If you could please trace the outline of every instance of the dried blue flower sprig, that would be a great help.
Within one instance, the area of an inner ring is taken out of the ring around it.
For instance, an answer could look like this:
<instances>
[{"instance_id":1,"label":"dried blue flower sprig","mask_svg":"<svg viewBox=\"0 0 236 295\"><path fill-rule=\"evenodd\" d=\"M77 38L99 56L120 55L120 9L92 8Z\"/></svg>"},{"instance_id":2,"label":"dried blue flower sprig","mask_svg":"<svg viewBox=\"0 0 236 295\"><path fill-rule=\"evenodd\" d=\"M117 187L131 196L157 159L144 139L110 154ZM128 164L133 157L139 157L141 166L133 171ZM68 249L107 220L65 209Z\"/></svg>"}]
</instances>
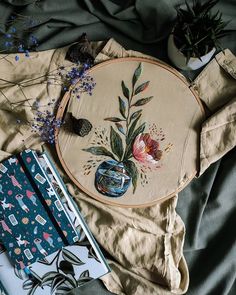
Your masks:
<instances>
[{"instance_id":1,"label":"dried blue flower sprig","mask_svg":"<svg viewBox=\"0 0 236 295\"><path fill-rule=\"evenodd\" d=\"M16 14L10 16L9 20L4 24L7 28L7 32L0 31L2 34L3 45L4 49L0 51L2 53L6 52L6 56L2 57L3 58L8 56L9 52L13 52L24 53L25 57L30 57L30 51L35 51L39 44L38 39L34 36L32 26L37 24L36 20L31 18L33 17ZM15 59L17 62L20 58L18 54L15 55ZM17 28L15 27L17 23ZM20 36L25 36L23 37Z\"/></svg>"},{"instance_id":2,"label":"dried blue flower sprig","mask_svg":"<svg viewBox=\"0 0 236 295\"><path fill-rule=\"evenodd\" d=\"M57 119L53 111L45 110L47 111L38 111L36 112L36 116L32 125L32 132L36 132L40 134L42 140L49 143L50 144L54 144L56 140L55 135L55 129L56 129L60 128L63 124L64 123L62 119Z\"/></svg>"},{"instance_id":3,"label":"dried blue flower sprig","mask_svg":"<svg viewBox=\"0 0 236 295\"><path fill-rule=\"evenodd\" d=\"M18 39L15 34L9 34L9 33L5 35L5 47L7 51L11 51L14 50L18 52L19 53L24 53L25 57L30 57L30 50L35 50L38 45L38 43L37 39L34 35L30 35L29 37L29 41L30 40L28 44L26 44L21 40ZM15 60L17 61L20 59L18 54L15 55Z\"/></svg>"},{"instance_id":4,"label":"dried blue flower sprig","mask_svg":"<svg viewBox=\"0 0 236 295\"><path fill-rule=\"evenodd\" d=\"M90 75L88 70L91 68L91 65L87 63L83 63L83 64L78 63L68 71L64 67L60 67L59 74L59 75L62 79L63 84L63 91L67 91L71 88L72 93L76 95L78 99L79 98L81 93L87 93L92 96L92 92L96 84L94 80Z\"/></svg>"},{"instance_id":5,"label":"dried blue flower sprig","mask_svg":"<svg viewBox=\"0 0 236 295\"><path fill-rule=\"evenodd\" d=\"M55 100L51 100L48 98L49 102L44 105L40 105L39 100L32 98L28 98L23 88L34 84L45 83L49 85L54 85L61 86L62 92L70 91L79 99L82 92L91 95L96 83L90 75L88 70L91 68L92 59L83 59L83 64L76 60L73 60L74 66L60 66L43 76L40 75L31 79L20 82L8 81L0 78L0 81L7 82L16 86L22 95L22 99L17 102L12 103L10 98L5 95L0 88L0 93L5 99L12 109L18 106L22 107L24 106L30 108L34 114L34 118L31 122L22 120L21 118L16 118L16 124L21 125L26 124L31 126L32 132L36 132L41 136L42 140L51 144L55 143L55 129L61 127L63 123L62 120L58 120L55 115L56 110L57 108ZM28 16L24 16L19 14L10 16L8 22L4 24L7 29L6 33L0 30L0 36L2 32L5 50L0 51L7 54L0 58L1 59L7 59L10 52L13 52L23 53L26 58L30 58L30 51L35 51L39 45L36 37L33 33L33 27L37 25L37 21ZM16 53L15 57L15 61L19 61L20 56ZM78 54L79 50L76 51Z\"/></svg>"},{"instance_id":6,"label":"dried blue flower sprig","mask_svg":"<svg viewBox=\"0 0 236 295\"><path fill-rule=\"evenodd\" d=\"M81 93L86 93L92 96L92 92L96 84L92 76L90 76L89 71L91 65L87 63L82 64L78 63L76 65L68 70L63 66L59 67L59 70L54 78L57 82L58 86L58 79L57 74L61 77L62 86L62 90L65 91L71 90L72 94L73 92L79 100ZM55 129L59 129L64 123L62 119L57 119L54 113L55 105L54 101L50 103L53 110L40 111L40 106L37 102L33 105L36 109L36 115L34 119L34 123L32 125L32 130L40 134L43 141L53 144L56 142L55 133Z\"/></svg>"},{"instance_id":7,"label":"dried blue flower sprig","mask_svg":"<svg viewBox=\"0 0 236 295\"><path fill-rule=\"evenodd\" d=\"M44 76L35 77L31 79L14 84L19 88L19 90L22 94L23 98L20 102L19 106L29 107L35 115L32 121L28 122L24 122L20 119L16 117L16 124L20 125L27 124L31 126L33 132L39 134L42 140L51 144L54 144L56 140L55 135L55 130L61 127L64 123L61 119L57 119L55 115L58 105L57 100L48 98L49 103L48 101L42 105L38 99L28 99L23 88L31 83L39 84L37 83L45 83L53 85L53 84L61 86L63 92L67 91L71 91L79 100L81 93L86 93L92 96L92 92L96 84L94 80L90 75L89 70L91 67L88 63L82 64L78 63L71 67L59 66L58 68L50 72ZM5 99L13 108L17 107L17 103L11 103L11 99L4 94ZM0 78L0 81L11 82ZM32 100L34 102L31 104ZM41 81L44 79L44 82Z\"/></svg>"}]
</instances>

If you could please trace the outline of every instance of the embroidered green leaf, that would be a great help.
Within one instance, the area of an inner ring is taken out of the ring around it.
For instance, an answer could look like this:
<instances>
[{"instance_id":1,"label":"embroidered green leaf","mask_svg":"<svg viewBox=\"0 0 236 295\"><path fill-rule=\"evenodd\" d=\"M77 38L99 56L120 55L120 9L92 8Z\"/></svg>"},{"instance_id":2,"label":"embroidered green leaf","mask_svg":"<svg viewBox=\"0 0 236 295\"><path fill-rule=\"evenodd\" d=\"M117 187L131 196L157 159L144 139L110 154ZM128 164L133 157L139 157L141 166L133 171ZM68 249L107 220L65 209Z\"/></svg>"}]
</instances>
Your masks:
<instances>
[{"instance_id":1,"label":"embroidered green leaf","mask_svg":"<svg viewBox=\"0 0 236 295\"><path fill-rule=\"evenodd\" d=\"M140 99L131 106L140 106L144 105L150 101L153 97L154 96L149 96L151 97L148 97Z\"/></svg>"},{"instance_id":2,"label":"embroidered green leaf","mask_svg":"<svg viewBox=\"0 0 236 295\"><path fill-rule=\"evenodd\" d=\"M143 132L145 128L145 123L142 124L133 132L129 138L129 142L128 142L125 154L124 159L128 160L132 155L132 149L133 143L136 137L141 133L143 133Z\"/></svg>"},{"instance_id":3,"label":"embroidered green leaf","mask_svg":"<svg viewBox=\"0 0 236 295\"><path fill-rule=\"evenodd\" d=\"M116 126L119 131L124 135L125 135L125 132L123 126L119 123L115 123Z\"/></svg>"},{"instance_id":4,"label":"embroidered green leaf","mask_svg":"<svg viewBox=\"0 0 236 295\"><path fill-rule=\"evenodd\" d=\"M125 84L123 80L121 84L122 88L123 94L129 101L129 90Z\"/></svg>"},{"instance_id":5,"label":"embroidered green leaf","mask_svg":"<svg viewBox=\"0 0 236 295\"><path fill-rule=\"evenodd\" d=\"M126 106L124 101L122 100L120 96L118 97L119 99L119 108L121 115L125 118L126 118L125 114L126 110Z\"/></svg>"},{"instance_id":6,"label":"embroidered green leaf","mask_svg":"<svg viewBox=\"0 0 236 295\"><path fill-rule=\"evenodd\" d=\"M133 192L134 194L137 186L138 174L138 170L134 162L130 160L128 160L124 162L125 167L129 175L131 176L132 180L133 190Z\"/></svg>"},{"instance_id":7,"label":"embroidered green leaf","mask_svg":"<svg viewBox=\"0 0 236 295\"><path fill-rule=\"evenodd\" d=\"M131 137L131 143L133 143L133 141L141 132L142 134L145 128L145 125L147 124L143 123L133 132L133 133Z\"/></svg>"},{"instance_id":8,"label":"embroidered green leaf","mask_svg":"<svg viewBox=\"0 0 236 295\"><path fill-rule=\"evenodd\" d=\"M111 127L110 132L110 138L111 148L113 153L118 156L118 157L120 161L123 155L123 147L122 140L120 136L113 128L114 127Z\"/></svg>"},{"instance_id":9,"label":"embroidered green leaf","mask_svg":"<svg viewBox=\"0 0 236 295\"><path fill-rule=\"evenodd\" d=\"M68 250L64 248L62 250L62 255L65 260L75 265L79 265L79 266L84 264L85 263L81 261L78 256L74 255L73 253Z\"/></svg>"},{"instance_id":10,"label":"embroidered green leaf","mask_svg":"<svg viewBox=\"0 0 236 295\"><path fill-rule=\"evenodd\" d=\"M135 112L130 116L130 121L136 119L137 118L140 113L141 115L142 110L139 110Z\"/></svg>"},{"instance_id":11,"label":"embroidered green leaf","mask_svg":"<svg viewBox=\"0 0 236 295\"><path fill-rule=\"evenodd\" d=\"M132 83L133 87L134 87L141 74L142 70L142 63L140 63L138 67L136 69L133 76Z\"/></svg>"},{"instance_id":12,"label":"embroidered green leaf","mask_svg":"<svg viewBox=\"0 0 236 295\"><path fill-rule=\"evenodd\" d=\"M90 153L94 155L101 156L108 156L113 158L114 160L114 158L113 154L104 147L100 146L95 146L97 147L91 147L86 149L82 149L82 150Z\"/></svg>"},{"instance_id":13,"label":"embroidered green leaf","mask_svg":"<svg viewBox=\"0 0 236 295\"><path fill-rule=\"evenodd\" d=\"M109 117L104 119L105 121L118 122L124 121L124 119L121 119L117 117Z\"/></svg>"},{"instance_id":14,"label":"embroidered green leaf","mask_svg":"<svg viewBox=\"0 0 236 295\"><path fill-rule=\"evenodd\" d=\"M136 118L131 125L129 129L128 134L126 139L126 143L129 144L131 141L132 135L136 127L138 121L141 116L141 112L140 114L138 114Z\"/></svg>"},{"instance_id":15,"label":"embroidered green leaf","mask_svg":"<svg viewBox=\"0 0 236 295\"><path fill-rule=\"evenodd\" d=\"M149 85L150 81L148 81L143 83L137 87L134 93L134 95L136 95L142 92L147 89L148 85Z\"/></svg>"}]
</instances>

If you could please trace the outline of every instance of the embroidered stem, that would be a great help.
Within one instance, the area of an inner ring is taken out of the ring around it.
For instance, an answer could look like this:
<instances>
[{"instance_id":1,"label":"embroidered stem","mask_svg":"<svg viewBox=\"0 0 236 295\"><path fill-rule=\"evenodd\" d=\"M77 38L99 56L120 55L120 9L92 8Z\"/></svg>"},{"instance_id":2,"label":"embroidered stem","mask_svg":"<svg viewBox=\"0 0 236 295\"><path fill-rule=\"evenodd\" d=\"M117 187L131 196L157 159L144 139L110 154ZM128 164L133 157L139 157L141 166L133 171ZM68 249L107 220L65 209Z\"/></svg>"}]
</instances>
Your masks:
<instances>
[{"instance_id":1,"label":"embroidered stem","mask_svg":"<svg viewBox=\"0 0 236 295\"><path fill-rule=\"evenodd\" d=\"M132 88L132 92L130 98L128 100L128 111L126 119L126 131L125 135L126 147L122 157L121 162L128 159L125 159L125 155L126 157L128 147L127 142L128 135L130 122L131 121L130 118L130 111L132 107L131 103L134 96L134 85Z\"/></svg>"}]
</instances>

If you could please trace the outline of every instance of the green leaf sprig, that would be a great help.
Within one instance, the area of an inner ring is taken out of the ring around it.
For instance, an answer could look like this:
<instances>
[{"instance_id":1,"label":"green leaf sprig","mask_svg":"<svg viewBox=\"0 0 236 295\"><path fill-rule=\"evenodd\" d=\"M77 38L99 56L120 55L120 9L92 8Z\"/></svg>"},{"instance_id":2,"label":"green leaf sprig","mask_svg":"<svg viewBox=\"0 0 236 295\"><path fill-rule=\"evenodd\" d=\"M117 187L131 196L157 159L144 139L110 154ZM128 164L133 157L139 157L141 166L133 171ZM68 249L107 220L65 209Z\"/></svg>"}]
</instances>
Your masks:
<instances>
[{"instance_id":1,"label":"green leaf sprig","mask_svg":"<svg viewBox=\"0 0 236 295\"><path fill-rule=\"evenodd\" d=\"M136 107L141 107L148 103L152 100L153 96L143 97L135 99L136 97L143 93L148 87L151 81L146 81L138 85L137 84L141 76L142 72L142 63L139 63L138 67L135 70L132 79L132 87L133 88L129 89L124 81L121 82L122 96L118 96L119 109L120 115L119 117L108 117L103 120L109 121L115 124L116 130L111 126L110 131L110 143L111 151L104 147L99 146L83 149L84 151L89 152L94 155L103 156L107 156L121 163L122 162L132 179L133 191L134 193L137 186L138 174L138 170L134 161L130 160L133 157L132 152L132 148L135 138L140 134L144 132L146 123L138 124L140 119L142 115L142 109L137 110Z\"/></svg>"}]
</instances>

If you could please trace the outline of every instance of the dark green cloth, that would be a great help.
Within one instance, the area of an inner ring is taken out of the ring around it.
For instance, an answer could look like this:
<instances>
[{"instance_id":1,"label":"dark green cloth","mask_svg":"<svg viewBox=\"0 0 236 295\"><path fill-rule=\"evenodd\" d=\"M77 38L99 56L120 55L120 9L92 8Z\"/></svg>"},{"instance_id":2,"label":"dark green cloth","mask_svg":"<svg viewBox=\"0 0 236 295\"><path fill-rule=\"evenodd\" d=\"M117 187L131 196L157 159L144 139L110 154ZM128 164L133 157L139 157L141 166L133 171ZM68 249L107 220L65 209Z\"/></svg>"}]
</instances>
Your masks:
<instances>
[{"instance_id":1,"label":"dark green cloth","mask_svg":"<svg viewBox=\"0 0 236 295\"><path fill-rule=\"evenodd\" d=\"M217 295L236 294L236 287L235 283L236 275L236 197L236 147L224 157L216 163L210 166L206 172L198 179L194 179L179 195L179 199L177 207L177 211L181 216L186 225L186 236L184 250L184 254L188 264L190 272L190 286L188 294L195 295L203 294L208 295Z\"/></svg>"},{"instance_id":2,"label":"dark green cloth","mask_svg":"<svg viewBox=\"0 0 236 295\"><path fill-rule=\"evenodd\" d=\"M9 22L11 22L11 16L17 14L25 17L20 17L12 24L17 28L18 36L23 38L32 33L38 38L39 42L38 50L44 50L63 46L71 43L77 40L82 33L86 32L91 40L101 40L112 37L124 46L150 54L162 59L167 59L166 48L166 38L170 33L176 15L175 6L185 1L181 0L98 0L71 0L67 1L63 0L5 0L0 2L0 30L4 33L11 33L9 27ZM229 30L236 30L236 24L234 4L236 0L222 0L219 6L224 15L225 20L231 19L231 23L227 26ZM231 40L227 46L231 49L236 49L235 41L236 37L236 32L227 38ZM5 49L5 41L4 34L0 41L0 50Z\"/></svg>"},{"instance_id":3,"label":"dark green cloth","mask_svg":"<svg viewBox=\"0 0 236 295\"><path fill-rule=\"evenodd\" d=\"M62 46L76 41L83 32L87 33L89 38L95 40L102 40L106 38L115 37L117 41L132 47L135 43L138 48L143 48L138 44L150 44L162 39L168 35L172 27L172 23L176 14L174 7L164 0L155 1L151 0L137 0L134 5L129 6L123 1L123 5L114 4L116 1L110 1L104 0L100 1L80 0L71 0L67 1L63 0L56 0L36 1L30 5L22 5L29 1L7 1L11 3L19 3L18 6L8 5L6 0L0 3L0 10L1 28L3 32L10 33L9 29L6 25L12 15L13 11L18 14L28 16L29 20L20 18L13 23L16 28L32 29L34 35L38 38L39 42L38 50L43 50ZM24 33L19 31L19 35L23 37L28 34L24 29ZM163 33L163 24L166 30ZM29 19L33 20L31 25ZM0 49L4 49L3 44ZM22 6L19 6L21 2Z\"/></svg>"},{"instance_id":4,"label":"dark green cloth","mask_svg":"<svg viewBox=\"0 0 236 295\"><path fill-rule=\"evenodd\" d=\"M26 16L13 22L21 39L31 33L37 37L39 41L38 50L44 50L63 46L75 42L84 31L91 40L101 40L113 37L126 48L140 51L152 55L168 62L166 47L167 37L171 30L176 14L174 7L185 2L181 0L75 0L35 0L5 0L0 2L0 30L4 33L0 39L0 50L5 49L4 43L6 39L3 35L9 32L9 19L13 13ZM221 160L213 165L198 179L193 180L179 195L177 210L186 225L186 237L184 253L188 263L190 272L190 285L187 295L232 295L236 294L235 280L236 276L236 189L236 150L234 149ZM230 32L229 36L225 37L222 41L224 48L228 48L236 54L236 0L221 0L217 6L222 12L225 20L232 19L227 28ZM96 281L83 287L76 294L104 295L112 293L107 292L100 282ZM194 78L198 72L183 72L190 78ZM33 29L30 33L22 29L27 28Z\"/></svg>"}]
</instances>

